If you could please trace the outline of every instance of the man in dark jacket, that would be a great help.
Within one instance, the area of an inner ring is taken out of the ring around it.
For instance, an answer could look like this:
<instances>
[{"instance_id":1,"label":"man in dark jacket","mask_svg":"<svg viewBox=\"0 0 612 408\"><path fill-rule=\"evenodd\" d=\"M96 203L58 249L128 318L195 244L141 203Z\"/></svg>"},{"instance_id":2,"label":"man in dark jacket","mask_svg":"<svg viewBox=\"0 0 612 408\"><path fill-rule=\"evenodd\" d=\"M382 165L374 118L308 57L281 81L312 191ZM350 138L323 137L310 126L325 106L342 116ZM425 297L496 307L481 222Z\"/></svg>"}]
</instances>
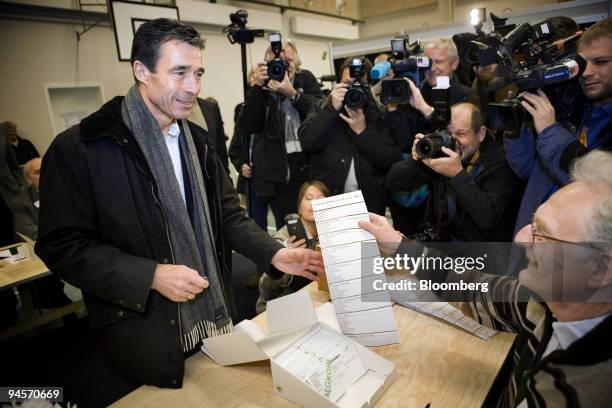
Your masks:
<instances>
[{"instance_id":1,"label":"man in dark jacket","mask_svg":"<svg viewBox=\"0 0 612 408\"><path fill-rule=\"evenodd\" d=\"M17 131L17 126L14 122L7 121L5 124L8 131L8 137L16 157L19 165L24 165L28 161L33 158L40 156L37 150L33 144L28 140L18 136Z\"/></svg>"},{"instance_id":2,"label":"man in dark jacket","mask_svg":"<svg viewBox=\"0 0 612 408\"><path fill-rule=\"evenodd\" d=\"M211 97L205 99L197 97L197 103L192 108L189 120L196 124L208 132L211 141L217 153L226 172L229 174L229 162L226 141L226 137L224 129L223 122L219 106L216 100Z\"/></svg>"},{"instance_id":3,"label":"man in dark jacket","mask_svg":"<svg viewBox=\"0 0 612 408\"><path fill-rule=\"evenodd\" d=\"M95 113L56 137L43 160L41 176L39 237L35 250L52 271L81 290L106 361L111 369L131 383L177 388L182 386L185 357L197 351L202 339L231 331L235 310L231 288L231 273L223 262L228 246L252 259L273 277L280 277L279 270L316 279L312 272L320 271L320 255L307 250L296 251L283 248L245 216L231 183L205 131L186 120L199 92L203 70L201 59L202 39L193 28L163 18L143 23L134 36L131 60L136 83L125 97L115 97Z\"/></svg>"},{"instance_id":4,"label":"man in dark jacket","mask_svg":"<svg viewBox=\"0 0 612 408\"><path fill-rule=\"evenodd\" d=\"M300 142L304 151L310 155L311 179L322 181L330 190L332 195L361 190L368 210L380 214L384 214L387 198L384 186L384 176L390 165L399 159L400 149L393 144L390 128L369 94L367 106L354 110L344 106L344 98L351 80L349 67L353 58L346 58L340 69L340 82L334 86L329 99L313 110L299 130ZM363 64L368 74L371 68L371 63L367 62Z\"/></svg>"},{"instance_id":5,"label":"man in dark jacket","mask_svg":"<svg viewBox=\"0 0 612 408\"><path fill-rule=\"evenodd\" d=\"M450 38L439 38L425 44L424 53L431 61L431 69L425 72L425 80L417 86L410 80L411 94L409 105L398 108L399 113L395 113L390 117L390 121L397 122L405 122L406 131L399 134L395 141L402 149L402 154L404 158L410 155L414 139L414 135L418 133L429 133L433 127L432 120L434 116L434 101L432 89L437 86L438 78L448 76L450 88L446 91L447 107L467 100L469 88L461 83L454 74L460 64L456 46ZM408 191L392 191L390 208L394 226L405 234L410 235L415 233L418 225L424 220L426 209L423 199L427 193L427 186L416 186L416 190Z\"/></svg>"},{"instance_id":6,"label":"man in dark jacket","mask_svg":"<svg viewBox=\"0 0 612 408\"><path fill-rule=\"evenodd\" d=\"M468 103L461 103L451 107L451 122L449 129L457 147L456 151L443 147L444 157L421 159L416 153L415 146L424 136L417 133L411 157L393 165L386 177L386 186L391 191L410 190L427 183L429 187L428 210L427 220L439 234L442 240L457 240L474 242L511 240L517 200L518 180L507 164L502 147L487 139L492 137L483 124L482 114L476 105Z\"/></svg>"},{"instance_id":7,"label":"man in dark jacket","mask_svg":"<svg viewBox=\"0 0 612 408\"><path fill-rule=\"evenodd\" d=\"M305 119L309 111L321 96L320 87L313 74L306 70L300 69L301 61L294 42L283 38L283 56L288 64L284 81L279 82L267 76L268 62L275 58L269 46L265 58L266 62L260 62L254 72L254 83L249 90L239 120L239 125L244 135L257 134L252 147L252 163L243 163L241 168L243 176L251 178L249 197L250 212L257 224L263 227L267 226L267 209L270 204L278 219L283 219L287 214L295 212L298 192L301 185L308 177L308 159L301 149L296 130ZM243 143L244 148L249 148L248 143Z\"/></svg>"}]
</instances>

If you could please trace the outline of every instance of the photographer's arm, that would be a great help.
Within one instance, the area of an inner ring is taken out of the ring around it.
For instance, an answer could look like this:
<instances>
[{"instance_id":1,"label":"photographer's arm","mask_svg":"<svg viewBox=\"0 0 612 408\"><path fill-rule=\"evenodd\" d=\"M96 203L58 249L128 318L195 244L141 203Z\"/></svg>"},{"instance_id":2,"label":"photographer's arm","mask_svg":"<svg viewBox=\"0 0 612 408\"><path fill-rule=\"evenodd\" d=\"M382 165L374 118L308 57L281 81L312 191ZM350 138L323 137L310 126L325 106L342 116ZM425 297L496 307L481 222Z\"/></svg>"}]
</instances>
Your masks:
<instances>
[{"instance_id":1,"label":"photographer's arm","mask_svg":"<svg viewBox=\"0 0 612 408\"><path fill-rule=\"evenodd\" d=\"M307 153L314 153L324 148L328 143L333 132L329 130L333 129L334 122L338 120L338 113L330 103L326 102L320 102L320 106L314 106L310 113L298 130L298 135L302 149Z\"/></svg>"},{"instance_id":2,"label":"photographer's arm","mask_svg":"<svg viewBox=\"0 0 612 408\"><path fill-rule=\"evenodd\" d=\"M521 129L518 137L514 138L504 137L503 142L505 154L509 165L517 176L524 180L528 180L536 163L536 145L535 138L530 129L526 126Z\"/></svg>"}]
</instances>

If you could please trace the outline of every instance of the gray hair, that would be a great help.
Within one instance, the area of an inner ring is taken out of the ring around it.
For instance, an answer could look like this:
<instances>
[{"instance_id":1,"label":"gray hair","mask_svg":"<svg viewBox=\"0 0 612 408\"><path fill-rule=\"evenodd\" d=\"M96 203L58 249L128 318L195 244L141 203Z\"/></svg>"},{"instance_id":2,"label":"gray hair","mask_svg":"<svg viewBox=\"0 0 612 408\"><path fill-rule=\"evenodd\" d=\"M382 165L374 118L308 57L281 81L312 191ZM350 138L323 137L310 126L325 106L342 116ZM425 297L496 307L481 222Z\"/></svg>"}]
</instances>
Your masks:
<instances>
[{"instance_id":1,"label":"gray hair","mask_svg":"<svg viewBox=\"0 0 612 408\"><path fill-rule=\"evenodd\" d=\"M424 47L425 50L430 49L446 49L448 53L449 58L453 61L457 60L458 54L457 48L453 40L445 37L441 37L427 42Z\"/></svg>"},{"instance_id":2,"label":"gray hair","mask_svg":"<svg viewBox=\"0 0 612 408\"><path fill-rule=\"evenodd\" d=\"M300 67L302 63L301 59L299 55L297 47L294 40L290 38L282 38L282 46L284 50L288 44L293 49L294 53L294 59L296 67L296 71L300 71ZM265 53L265 61L267 62L271 61L274 57L271 47L272 46L268 46Z\"/></svg>"},{"instance_id":3,"label":"gray hair","mask_svg":"<svg viewBox=\"0 0 612 408\"><path fill-rule=\"evenodd\" d=\"M612 153L599 150L594 150L574 162L570 173L573 181L578 181L595 185L604 189L604 196L594 214L593 225L590 232L586 238L590 241L597 243L607 243L612 242Z\"/></svg>"}]
</instances>

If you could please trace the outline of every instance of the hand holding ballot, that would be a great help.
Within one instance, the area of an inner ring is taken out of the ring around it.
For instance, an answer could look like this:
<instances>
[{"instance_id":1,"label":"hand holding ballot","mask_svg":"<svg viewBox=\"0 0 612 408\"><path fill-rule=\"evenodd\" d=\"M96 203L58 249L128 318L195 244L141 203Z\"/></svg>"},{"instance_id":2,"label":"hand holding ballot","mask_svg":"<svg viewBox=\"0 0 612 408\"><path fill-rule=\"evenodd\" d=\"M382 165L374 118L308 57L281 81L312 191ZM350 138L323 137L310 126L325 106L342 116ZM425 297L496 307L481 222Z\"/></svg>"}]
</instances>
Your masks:
<instances>
[{"instance_id":1,"label":"hand holding ballot","mask_svg":"<svg viewBox=\"0 0 612 408\"><path fill-rule=\"evenodd\" d=\"M372 234L378 243L381 250L385 253L390 254L395 252L400 242L402 241L403 237L399 232L395 230L385 217L373 213L369 213L369 221L361 220L358 223L360 227Z\"/></svg>"}]
</instances>

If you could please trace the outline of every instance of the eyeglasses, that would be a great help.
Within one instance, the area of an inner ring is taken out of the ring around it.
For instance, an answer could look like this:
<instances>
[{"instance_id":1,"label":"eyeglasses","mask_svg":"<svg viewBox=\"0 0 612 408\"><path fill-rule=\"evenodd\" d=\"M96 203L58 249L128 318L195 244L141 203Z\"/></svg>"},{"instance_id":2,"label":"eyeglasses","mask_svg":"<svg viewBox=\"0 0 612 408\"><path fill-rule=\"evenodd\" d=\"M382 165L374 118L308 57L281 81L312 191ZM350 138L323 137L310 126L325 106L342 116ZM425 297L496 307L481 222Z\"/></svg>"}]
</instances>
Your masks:
<instances>
[{"instance_id":1,"label":"eyeglasses","mask_svg":"<svg viewBox=\"0 0 612 408\"><path fill-rule=\"evenodd\" d=\"M546 235L538 233L536 228L533 222L531 224L531 241L532 245L535 241L536 236L537 237L556 242L574 244L579 244L579 243L563 240Z\"/></svg>"}]
</instances>

